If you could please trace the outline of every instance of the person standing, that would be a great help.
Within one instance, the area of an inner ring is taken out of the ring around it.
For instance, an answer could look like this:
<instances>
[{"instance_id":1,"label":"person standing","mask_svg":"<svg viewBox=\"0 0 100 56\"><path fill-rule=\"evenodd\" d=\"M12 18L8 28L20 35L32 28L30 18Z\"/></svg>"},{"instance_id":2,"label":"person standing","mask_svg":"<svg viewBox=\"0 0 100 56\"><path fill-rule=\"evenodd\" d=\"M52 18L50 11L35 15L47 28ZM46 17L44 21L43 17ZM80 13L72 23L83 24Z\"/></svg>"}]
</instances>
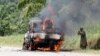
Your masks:
<instances>
[{"instance_id":1,"label":"person standing","mask_svg":"<svg viewBox=\"0 0 100 56\"><path fill-rule=\"evenodd\" d=\"M80 48L85 49L86 49L87 45L87 42L86 33L82 27L81 27L79 31L78 30L78 35L82 36L81 37L80 42Z\"/></svg>"}]
</instances>

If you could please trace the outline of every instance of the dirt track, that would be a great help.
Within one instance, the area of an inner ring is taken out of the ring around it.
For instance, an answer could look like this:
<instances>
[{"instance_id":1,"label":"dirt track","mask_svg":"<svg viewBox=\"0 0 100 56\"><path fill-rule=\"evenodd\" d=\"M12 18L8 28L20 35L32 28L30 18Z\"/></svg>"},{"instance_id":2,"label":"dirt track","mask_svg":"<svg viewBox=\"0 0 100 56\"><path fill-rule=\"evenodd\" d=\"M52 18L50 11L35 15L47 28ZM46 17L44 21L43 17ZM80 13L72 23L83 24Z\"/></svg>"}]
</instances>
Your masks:
<instances>
[{"instance_id":1,"label":"dirt track","mask_svg":"<svg viewBox=\"0 0 100 56\"><path fill-rule=\"evenodd\" d=\"M22 51L21 48L11 47L0 47L0 56L100 56L100 55L92 54L78 53L74 52L70 52L66 51L65 53L65 51L61 52L63 51L59 52L49 52L35 51Z\"/></svg>"}]
</instances>

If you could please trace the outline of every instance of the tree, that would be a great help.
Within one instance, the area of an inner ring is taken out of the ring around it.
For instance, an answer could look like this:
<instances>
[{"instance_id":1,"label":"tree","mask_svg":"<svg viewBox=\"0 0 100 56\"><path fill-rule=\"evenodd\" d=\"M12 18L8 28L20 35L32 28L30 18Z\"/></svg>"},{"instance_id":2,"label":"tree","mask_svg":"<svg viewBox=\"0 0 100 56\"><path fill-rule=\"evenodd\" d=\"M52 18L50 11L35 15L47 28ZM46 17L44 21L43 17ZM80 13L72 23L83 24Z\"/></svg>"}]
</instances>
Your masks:
<instances>
[{"instance_id":1,"label":"tree","mask_svg":"<svg viewBox=\"0 0 100 56\"><path fill-rule=\"evenodd\" d=\"M2 0L1 2L0 0L1 5L0 3L0 35L3 35L1 36L6 35L7 35L11 33L24 33L27 29L28 23L30 18L36 16L34 15L38 14L39 11L41 11L41 9L45 6L46 2L46 0Z\"/></svg>"}]
</instances>

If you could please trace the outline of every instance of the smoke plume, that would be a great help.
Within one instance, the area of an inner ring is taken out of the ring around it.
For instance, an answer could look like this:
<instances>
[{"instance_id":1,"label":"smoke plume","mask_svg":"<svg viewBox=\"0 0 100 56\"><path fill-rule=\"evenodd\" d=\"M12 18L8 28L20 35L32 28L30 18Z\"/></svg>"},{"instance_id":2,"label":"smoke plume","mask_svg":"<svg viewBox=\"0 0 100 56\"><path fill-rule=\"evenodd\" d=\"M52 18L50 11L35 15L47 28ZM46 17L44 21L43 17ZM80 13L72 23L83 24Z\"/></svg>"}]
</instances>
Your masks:
<instances>
[{"instance_id":1,"label":"smoke plume","mask_svg":"<svg viewBox=\"0 0 100 56\"><path fill-rule=\"evenodd\" d=\"M39 18L43 19L48 16L49 18L54 20L54 25L57 29L58 28L62 29L65 33L69 35L74 34L77 27L85 27L83 26L87 23L96 23L99 19L100 21L99 17L100 19L100 0L47 0L47 6L41 10L41 12L39 14Z\"/></svg>"}]
</instances>

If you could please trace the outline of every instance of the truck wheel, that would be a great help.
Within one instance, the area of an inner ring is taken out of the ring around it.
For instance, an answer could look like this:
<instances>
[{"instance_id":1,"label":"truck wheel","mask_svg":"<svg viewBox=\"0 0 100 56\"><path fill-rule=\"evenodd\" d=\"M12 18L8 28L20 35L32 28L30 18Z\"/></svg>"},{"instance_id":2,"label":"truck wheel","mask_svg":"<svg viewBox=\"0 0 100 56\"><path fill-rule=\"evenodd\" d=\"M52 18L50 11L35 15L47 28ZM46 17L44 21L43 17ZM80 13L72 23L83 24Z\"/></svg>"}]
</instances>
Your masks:
<instances>
[{"instance_id":1,"label":"truck wheel","mask_svg":"<svg viewBox=\"0 0 100 56\"><path fill-rule=\"evenodd\" d=\"M33 51L36 50L37 50L37 45L32 41L31 40L29 50Z\"/></svg>"},{"instance_id":2,"label":"truck wheel","mask_svg":"<svg viewBox=\"0 0 100 56\"><path fill-rule=\"evenodd\" d=\"M55 51L55 43L56 42L52 41L50 43L50 51Z\"/></svg>"},{"instance_id":3,"label":"truck wheel","mask_svg":"<svg viewBox=\"0 0 100 56\"><path fill-rule=\"evenodd\" d=\"M28 50L28 47L24 42L23 45L22 49L24 50Z\"/></svg>"}]
</instances>

